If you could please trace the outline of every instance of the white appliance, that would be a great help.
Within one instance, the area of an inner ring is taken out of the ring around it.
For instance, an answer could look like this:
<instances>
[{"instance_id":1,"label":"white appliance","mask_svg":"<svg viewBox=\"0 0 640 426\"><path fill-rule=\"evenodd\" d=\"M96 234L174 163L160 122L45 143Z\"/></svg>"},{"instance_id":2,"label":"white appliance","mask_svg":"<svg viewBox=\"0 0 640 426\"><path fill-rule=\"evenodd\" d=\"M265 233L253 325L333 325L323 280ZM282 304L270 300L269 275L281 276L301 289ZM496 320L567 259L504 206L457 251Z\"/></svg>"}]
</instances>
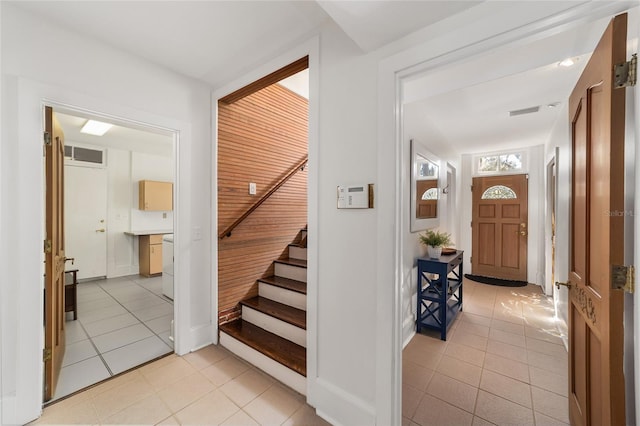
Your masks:
<instances>
[{"instance_id":1,"label":"white appliance","mask_svg":"<svg viewBox=\"0 0 640 426\"><path fill-rule=\"evenodd\" d=\"M173 300L174 296L174 275L173 234L166 234L163 236L162 247L163 260L162 277L162 291L165 296Z\"/></svg>"}]
</instances>

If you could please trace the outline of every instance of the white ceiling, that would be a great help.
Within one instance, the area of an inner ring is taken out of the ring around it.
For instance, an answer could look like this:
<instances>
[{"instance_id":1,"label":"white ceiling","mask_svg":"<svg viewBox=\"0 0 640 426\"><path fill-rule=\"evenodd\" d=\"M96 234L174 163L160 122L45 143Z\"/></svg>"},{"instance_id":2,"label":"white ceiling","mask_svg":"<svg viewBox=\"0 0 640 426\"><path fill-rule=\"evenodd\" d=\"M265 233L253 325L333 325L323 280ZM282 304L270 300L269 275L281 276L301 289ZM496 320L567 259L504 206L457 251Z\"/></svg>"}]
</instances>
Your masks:
<instances>
[{"instance_id":1,"label":"white ceiling","mask_svg":"<svg viewBox=\"0 0 640 426\"><path fill-rule=\"evenodd\" d=\"M97 39L115 47L129 52L182 74L205 81L216 88L277 54L297 40L311 34L320 25L329 18L320 6L312 1L23 1L12 3L41 15L73 30Z\"/></svg>"},{"instance_id":2,"label":"white ceiling","mask_svg":"<svg viewBox=\"0 0 640 426\"><path fill-rule=\"evenodd\" d=\"M64 133L66 145L88 145L92 146L153 154L164 156L173 156L173 136L169 133L152 129L144 129L116 124L111 120L100 117L96 117L78 112L69 111L61 112L57 108L56 117ZM79 131L89 118L114 124L103 136L88 135Z\"/></svg>"},{"instance_id":3,"label":"white ceiling","mask_svg":"<svg viewBox=\"0 0 640 426\"><path fill-rule=\"evenodd\" d=\"M482 1L370 1L337 1L317 0L320 5L342 29L363 51L368 52L380 47L390 42L482 3Z\"/></svg>"},{"instance_id":4,"label":"white ceiling","mask_svg":"<svg viewBox=\"0 0 640 426\"><path fill-rule=\"evenodd\" d=\"M560 33L525 44L509 46L482 56L474 57L407 80L403 86L405 133L406 139L415 139L433 146L435 150L462 153L489 152L545 144L557 120L568 119L566 102L593 50L609 21L609 17L592 22L587 22ZM539 112L524 115L510 116L509 111L539 106ZM559 62L568 57L578 58L574 66L567 68L558 66ZM638 14L636 10L630 17L628 25L632 28L638 24ZM557 102L555 109L547 106Z\"/></svg>"},{"instance_id":5,"label":"white ceiling","mask_svg":"<svg viewBox=\"0 0 640 426\"><path fill-rule=\"evenodd\" d=\"M54 1L17 1L12 3L83 35L91 37L185 75L207 82L214 88L225 84L313 34L329 21L334 21L365 53L429 26L447 31L452 20L465 13L480 14L479 5L500 7L499 3L476 1L219 1ZM583 55L591 51L606 24L605 19L594 23L584 23L565 32L524 45L503 48L486 55L468 59L427 74L416 76L404 83L405 136L455 149L458 153L473 152L544 143L565 104L552 110L545 107L539 113L509 118L508 110L565 101L586 60L585 56L573 69L560 69L554 64L566 57ZM636 13L629 25L638 25ZM566 2L565 8L579 3ZM551 10L556 2L549 2Z\"/></svg>"}]
</instances>

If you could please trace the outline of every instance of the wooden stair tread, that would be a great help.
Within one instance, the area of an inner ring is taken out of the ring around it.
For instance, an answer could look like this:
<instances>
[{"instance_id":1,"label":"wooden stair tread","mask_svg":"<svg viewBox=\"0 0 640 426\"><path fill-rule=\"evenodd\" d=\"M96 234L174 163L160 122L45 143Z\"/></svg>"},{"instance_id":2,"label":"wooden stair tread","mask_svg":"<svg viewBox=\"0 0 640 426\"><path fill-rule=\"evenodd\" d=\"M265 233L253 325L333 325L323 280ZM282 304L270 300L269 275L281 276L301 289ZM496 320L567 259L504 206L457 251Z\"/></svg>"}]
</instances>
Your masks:
<instances>
[{"instance_id":1,"label":"wooden stair tread","mask_svg":"<svg viewBox=\"0 0 640 426\"><path fill-rule=\"evenodd\" d=\"M306 377L306 349L288 340L269 332L246 321L239 319L220 326L220 330L226 333L247 345L296 372Z\"/></svg>"},{"instance_id":2,"label":"wooden stair tread","mask_svg":"<svg viewBox=\"0 0 640 426\"><path fill-rule=\"evenodd\" d=\"M268 277L259 279L258 281L278 287L282 288L306 295L307 293L307 284L304 282L287 278L276 276L270 276Z\"/></svg>"},{"instance_id":3,"label":"wooden stair tread","mask_svg":"<svg viewBox=\"0 0 640 426\"><path fill-rule=\"evenodd\" d=\"M276 260L273 262L284 264L306 268L307 268L307 261L305 260L289 258L284 259Z\"/></svg>"},{"instance_id":4,"label":"wooden stair tread","mask_svg":"<svg viewBox=\"0 0 640 426\"><path fill-rule=\"evenodd\" d=\"M306 311L268 299L260 296L257 296L250 299L241 301L240 304L251 308L268 315L281 320L295 326L306 330Z\"/></svg>"}]
</instances>

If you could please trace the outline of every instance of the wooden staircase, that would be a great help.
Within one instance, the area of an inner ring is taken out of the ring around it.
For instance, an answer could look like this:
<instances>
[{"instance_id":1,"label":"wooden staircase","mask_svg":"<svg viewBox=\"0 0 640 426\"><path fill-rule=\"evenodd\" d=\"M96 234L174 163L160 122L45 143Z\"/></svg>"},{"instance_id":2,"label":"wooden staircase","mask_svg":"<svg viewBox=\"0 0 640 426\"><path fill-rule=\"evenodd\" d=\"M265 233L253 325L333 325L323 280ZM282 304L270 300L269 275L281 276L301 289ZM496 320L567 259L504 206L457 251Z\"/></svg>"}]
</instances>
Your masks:
<instances>
[{"instance_id":1,"label":"wooden staircase","mask_svg":"<svg viewBox=\"0 0 640 426\"><path fill-rule=\"evenodd\" d=\"M299 243L288 245L288 258L274 261L275 275L258 280L258 296L240 302L241 308L241 318L220 326L220 344L234 353L302 394L306 394L306 308L307 252L306 244L307 232L306 228L301 231Z\"/></svg>"}]
</instances>

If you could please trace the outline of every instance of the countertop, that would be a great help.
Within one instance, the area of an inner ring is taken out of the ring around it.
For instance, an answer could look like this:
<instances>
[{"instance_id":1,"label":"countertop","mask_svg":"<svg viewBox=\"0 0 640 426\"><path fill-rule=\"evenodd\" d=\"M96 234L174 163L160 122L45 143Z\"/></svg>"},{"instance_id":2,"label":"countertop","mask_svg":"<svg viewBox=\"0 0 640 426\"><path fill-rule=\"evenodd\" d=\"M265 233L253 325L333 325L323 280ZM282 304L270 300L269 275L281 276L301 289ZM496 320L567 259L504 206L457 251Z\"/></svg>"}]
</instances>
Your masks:
<instances>
[{"instance_id":1,"label":"countertop","mask_svg":"<svg viewBox=\"0 0 640 426\"><path fill-rule=\"evenodd\" d=\"M155 235L170 234L174 233L172 229L163 229L161 230L139 230L125 231L124 233L127 235L135 236L146 235Z\"/></svg>"}]
</instances>

